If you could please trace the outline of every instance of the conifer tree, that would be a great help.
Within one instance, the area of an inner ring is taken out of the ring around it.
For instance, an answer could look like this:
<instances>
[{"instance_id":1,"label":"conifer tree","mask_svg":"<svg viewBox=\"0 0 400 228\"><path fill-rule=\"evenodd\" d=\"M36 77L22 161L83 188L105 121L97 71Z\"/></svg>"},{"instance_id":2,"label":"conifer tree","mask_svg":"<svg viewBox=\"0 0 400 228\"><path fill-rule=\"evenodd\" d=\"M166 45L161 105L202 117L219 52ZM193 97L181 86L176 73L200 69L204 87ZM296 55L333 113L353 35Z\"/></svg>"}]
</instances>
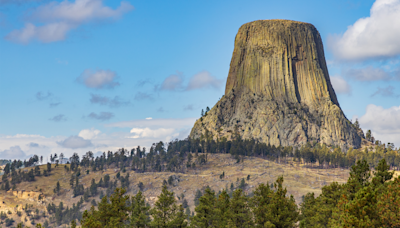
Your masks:
<instances>
[{"instance_id":1,"label":"conifer tree","mask_svg":"<svg viewBox=\"0 0 400 228\"><path fill-rule=\"evenodd\" d=\"M104 228L118 227L122 227L129 217L128 213L129 209L127 205L127 201L129 200L129 196L124 196L126 190L124 189L116 188L115 192L110 196L110 204L108 201L107 196L103 197L101 201L98 206L98 210L95 210L93 205L89 213L87 209L83 214L81 222L82 227L95 228L106 227Z\"/></svg>"},{"instance_id":2,"label":"conifer tree","mask_svg":"<svg viewBox=\"0 0 400 228\"><path fill-rule=\"evenodd\" d=\"M254 211L256 219L257 227L293 227L296 222L297 222L299 214L297 210L297 206L294 199L292 195L289 197L286 196L287 192L287 188L283 188L283 177L279 177L274 184L274 192L265 185L260 185L255 192L255 195L253 199L253 205L255 205ZM258 205L262 208L257 208Z\"/></svg>"},{"instance_id":3,"label":"conifer tree","mask_svg":"<svg viewBox=\"0 0 400 228\"><path fill-rule=\"evenodd\" d=\"M250 207L248 203L248 199L245 195L242 189L236 189L233 193L232 198L230 202L230 206L231 214L230 218L228 221L228 227L236 227L238 228L253 227L252 215L250 211Z\"/></svg>"},{"instance_id":4,"label":"conifer tree","mask_svg":"<svg viewBox=\"0 0 400 228\"><path fill-rule=\"evenodd\" d=\"M273 191L270 188L269 184L265 184L261 183L256 189L255 188L254 195L251 201L252 201L253 210L255 221L255 227L264 227L264 224L267 224L269 221L267 217L267 213L269 204L271 203L271 199L273 195Z\"/></svg>"},{"instance_id":5,"label":"conifer tree","mask_svg":"<svg viewBox=\"0 0 400 228\"><path fill-rule=\"evenodd\" d=\"M166 185L163 185L161 194L156 202L154 207L149 211L154 220L149 224L153 227L167 228L168 227L187 227L186 217L183 211L183 207L177 207L173 192L169 192Z\"/></svg>"},{"instance_id":6,"label":"conifer tree","mask_svg":"<svg viewBox=\"0 0 400 228\"><path fill-rule=\"evenodd\" d=\"M131 201L131 209L130 226L135 228L148 227L150 222L149 213L150 206L146 206L145 199L145 198L140 190L135 196L132 196Z\"/></svg>"},{"instance_id":7,"label":"conifer tree","mask_svg":"<svg viewBox=\"0 0 400 228\"><path fill-rule=\"evenodd\" d=\"M222 227L220 228L228 227L228 221L229 221L231 217L230 198L230 197L226 190L224 189L218 197L217 201L216 202L216 210L215 212L217 220L218 226L216 227Z\"/></svg>"},{"instance_id":8,"label":"conifer tree","mask_svg":"<svg viewBox=\"0 0 400 228\"><path fill-rule=\"evenodd\" d=\"M216 215L216 210L215 206L216 202L215 196L215 192L210 189L211 188L206 188L205 193L204 195L200 197L199 201L199 205L195 208L196 215L192 218L191 225L194 227L218 227L217 224L218 226Z\"/></svg>"}]
</instances>

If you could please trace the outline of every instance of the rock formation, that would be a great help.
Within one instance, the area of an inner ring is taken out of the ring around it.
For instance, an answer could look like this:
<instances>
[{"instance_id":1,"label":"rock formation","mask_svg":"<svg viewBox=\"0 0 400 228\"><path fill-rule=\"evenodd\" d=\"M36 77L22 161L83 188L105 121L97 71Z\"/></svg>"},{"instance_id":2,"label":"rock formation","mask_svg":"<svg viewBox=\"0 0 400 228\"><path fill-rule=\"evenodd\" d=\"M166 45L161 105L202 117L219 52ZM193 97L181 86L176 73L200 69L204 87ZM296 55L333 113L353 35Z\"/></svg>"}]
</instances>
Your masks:
<instances>
[{"instance_id":1,"label":"rock formation","mask_svg":"<svg viewBox=\"0 0 400 228\"><path fill-rule=\"evenodd\" d=\"M214 138L221 137L231 138L236 130L243 138L253 138L261 142L277 146L301 145L311 141L346 147L360 148L361 139L353 125L345 116L340 107L335 93L330 81L328 71L325 60L323 46L320 34L313 25L301 22L285 20L264 20L247 23L241 26L237 34L224 96L207 114L196 122L189 137L199 137L207 130L213 134Z\"/></svg>"}]
</instances>

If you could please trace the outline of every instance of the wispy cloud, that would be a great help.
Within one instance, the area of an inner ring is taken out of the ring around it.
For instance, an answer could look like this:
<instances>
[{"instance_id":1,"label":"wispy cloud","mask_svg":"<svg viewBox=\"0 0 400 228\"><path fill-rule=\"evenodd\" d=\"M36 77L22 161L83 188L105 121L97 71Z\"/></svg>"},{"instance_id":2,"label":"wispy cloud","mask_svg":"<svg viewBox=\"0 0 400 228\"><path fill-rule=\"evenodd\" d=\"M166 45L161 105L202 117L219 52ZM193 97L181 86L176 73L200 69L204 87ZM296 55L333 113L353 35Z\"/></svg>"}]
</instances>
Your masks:
<instances>
[{"instance_id":1,"label":"wispy cloud","mask_svg":"<svg viewBox=\"0 0 400 228\"><path fill-rule=\"evenodd\" d=\"M400 42L398 42L400 35L400 0L376 0L370 11L370 16L368 17L358 19L354 24L349 26L346 32L342 35L336 35L328 37L328 45L338 59L347 60L361 60L377 58L389 58L400 54Z\"/></svg>"},{"instance_id":2,"label":"wispy cloud","mask_svg":"<svg viewBox=\"0 0 400 228\"><path fill-rule=\"evenodd\" d=\"M129 105L130 103L129 101L125 101L120 98L117 96L113 97L115 98L110 98L108 97L95 94L91 94L90 102L93 104L97 104L105 106L108 106L113 108L122 106Z\"/></svg>"},{"instance_id":3,"label":"wispy cloud","mask_svg":"<svg viewBox=\"0 0 400 228\"><path fill-rule=\"evenodd\" d=\"M40 101L42 101L48 99L53 96L53 94L49 92L46 93L42 92L37 92L35 95L36 99Z\"/></svg>"},{"instance_id":4,"label":"wispy cloud","mask_svg":"<svg viewBox=\"0 0 400 228\"><path fill-rule=\"evenodd\" d=\"M56 107L62 103L60 102L53 102L55 103L50 103L49 105L51 108Z\"/></svg>"},{"instance_id":5,"label":"wispy cloud","mask_svg":"<svg viewBox=\"0 0 400 228\"><path fill-rule=\"evenodd\" d=\"M154 97L150 94L142 92L137 92L134 98L134 99L139 101L144 100L154 100Z\"/></svg>"},{"instance_id":6,"label":"wispy cloud","mask_svg":"<svg viewBox=\"0 0 400 228\"><path fill-rule=\"evenodd\" d=\"M167 91L180 91L180 92L193 90L200 89L207 89L209 88L214 89L218 89L222 87L223 81L213 76L207 71L203 71L196 74L189 78L189 81L187 85L184 85L184 80L185 78L181 72L177 72L177 74L171 75L164 79L161 86L156 86L155 89L162 91L162 90Z\"/></svg>"},{"instance_id":7,"label":"wispy cloud","mask_svg":"<svg viewBox=\"0 0 400 228\"><path fill-rule=\"evenodd\" d=\"M186 88L186 90L191 90L207 88L219 89L221 86L223 82L210 74L208 71L203 71L191 77L188 84Z\"/></svg>"},{"instance_id":8,"label":"wispy cloud","mask_svg":"<svg viewBox=\"0 0 400 228\"><path fill-rule=\"evenodd\" d=\"M164 79L159 89L162 90L173 91L180 90L184 87L182 86L184 78L181 72L177 72L177 74L175 74L171 75Z\"/></svg>"},{"instance_id":9,"label":"wispy cloud","mask_svg":"<svg viewBox=\"0 0 400 228\"><path fill-rule=\"evenodd\" d=\"M70 31L84 24L112 19L118 19L124 14L134 9L130 2L122 1L117 9L113 9L104 5L102 0L76 0L72 2L65 0L61 2L54 1L36 8L37 9L32 10L30 16L27 17L26 23L24 28L10 32L5 38L13 42L28 43L35 39L45 43L54 42L64 40Z\"/></svg>"},{"instance_id":10,"label":"wispy cloud","mask_svg":"<svg viewBox=\"0 0 400 228\"><path fill-rule=\"evenodd\" d=\"M336 93L341 94L345 94L350 95L352 90L350 85L340 76L333 76L331 77L330 78L331 82L334 89Z\"/></svg>"},{"instance_id":11,"label":"wispy cloud","mask_svg":"<svg viewBox=\"0 0 400 228\"><path fill-rule=\"evenodd\" d=\"M389 86L383 88L379 87L378 87L376 92L375 93L370 96L373 97L377 95L380 95L386 97L399 97L399 95L395 93L395 87L389 85Z\"/></svg>"},{"instance_id":12,"label":"wispy cloud","mask_svg":"<svg viewBox=\"0 0 400 228\"><path fill-rule=\"evenodd\" d=\"M107 124L104 126L109 127L130 128L137 127L144 128L142 127L157 128L184 128L193 126L193 125L196 120L196 118L184 118L180 119L170 118L168 119L143 119L128 121L119 122Z\"/></svg>"},{"instance_id":13,"label":"wispy cloud","mask_svg":"<svg viewBox=\"0 0 400 228\"><path fill-rule=\"evenodd\" d=\"M87 117L91 119L103 121L109 120L114 117L114 114L110 112L101 112L98 114L97 114L93 112L91 112Z\"/></svg>"},{"instance_id":14,"label":"wispy cloud","mask_svg":"<svg viewBox=\"0 0 400 228\"><path fill-rule=\"evenodd\" d=\"M191 111L195 108L192 107L194 106L190 104L191 105L185 105L183 108L184 111Z\"/></svg>"},{"instance_id":15,"label":"wispy cloud","mask_svg":"<svg viewBox=\"0 0 400 228\"><path fill-rule=\"evenodd\" d=\"M87 69L76 79L76 81L83 84L87 87L89 88L104 89L110 89L120 85L119 83L115 81L117 76L115 72L108 70L100 70L94 71Z\"/></svg>"},{"instance_id":16,"label":"wispy cloud","mask_svg":"<svg viewBox=\"0 0 400 228\"><path fill-rule=\"evenodd\" d=\"M93 145L90 140L87 140L83 138L80 136L71 136L66 139L58 142L57 143L57 144L65 148L75 149L80 148L85 148Z\"/></svg>"},{"instance_id":17,"label":"wispy cloud","mask_svg":"<svg viewBox=\"0 0 400 228\"><path fill-rule=\"evenodd\" d=\"M40 2L45 0L0 0L0 5L11 4L18 4L16 5L31 3Z\"/></svg>"},{"instance_id":18,"label":"wispy cloud","mask_svg":"<svg viewBox=\"0 0 400 228\"><path fill-rule=\"evenodd\" d=\"M352 69L344 70L344 75L348 78L350 78L359 81L373 81L388 80L391 78L389 73L384 70L383 69L370 66L364 68Z\"/></svg>"},{"instance_id":19,"label":"wispy cloud","mask_svg":"<svg viewBox=\"0 0 400 228\"><path fill-rule=\"evenodd\" d=\"M142 79L144 80L139 80L136 85L140 87L141 87L147 84L153 84L152 80L148 79Z\"/></svg>"},{"instance_id":20,"label":"wispy cloud","mask_svg":"<svg viewBox=\"0 0 400 228\"><path fill-rule=\"evenodd\" d=\"M61 114L57 115L49 119L51 121L58 122L62 122L67 121L67 119L65 115Z\"/></svg>"}]
</instances>

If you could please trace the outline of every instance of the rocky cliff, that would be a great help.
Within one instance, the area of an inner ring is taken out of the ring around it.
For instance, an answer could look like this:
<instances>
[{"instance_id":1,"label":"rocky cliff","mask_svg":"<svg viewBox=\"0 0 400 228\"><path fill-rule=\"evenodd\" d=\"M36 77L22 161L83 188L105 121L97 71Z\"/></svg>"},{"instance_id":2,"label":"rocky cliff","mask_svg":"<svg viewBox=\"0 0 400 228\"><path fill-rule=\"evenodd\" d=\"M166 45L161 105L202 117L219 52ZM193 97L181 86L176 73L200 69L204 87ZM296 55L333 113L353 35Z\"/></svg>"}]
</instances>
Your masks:
<instances>
[{"instance_id":1,"label":"rocky cliff","mask_svg":"<svg viewBox=\"0 0 400 228\"><path fill-rule=\"evenodd\" d=\"M244 138L253 138L265 143L278 146L301 145L311 141L321 142L330 145L338 145L342 147L360 147L361 139L356 130L343 113L340 107L335 93L330 81L324 55L322 40L319 33L313 25L301 22L285 20L265 20L252 22L242 25L237 34L224 96L207 114L196 122L191 132L190 137L199 137L206 129L212 133L215 138L224 136L230 138L236 130Z\"/></svg>"}]
</instances>

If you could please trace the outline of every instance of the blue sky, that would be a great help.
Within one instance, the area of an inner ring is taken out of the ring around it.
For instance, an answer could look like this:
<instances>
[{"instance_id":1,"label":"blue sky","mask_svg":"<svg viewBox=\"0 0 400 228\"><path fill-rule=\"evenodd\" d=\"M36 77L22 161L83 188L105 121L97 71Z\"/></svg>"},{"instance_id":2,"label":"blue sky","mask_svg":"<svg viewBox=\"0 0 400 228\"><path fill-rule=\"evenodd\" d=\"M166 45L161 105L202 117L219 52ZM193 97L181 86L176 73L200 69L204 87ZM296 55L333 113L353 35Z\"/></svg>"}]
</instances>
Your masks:
<instances>
[{"instance_id":1,"label":"blue sky","mask_svg":"<svg viewBox=\"0 0 400 228\"><path fill-rule=\"evenodd\" d=\"M312 23L319 31L323 39L330 76L342 108L349 119L358 118L364 130L371 129L375 137L385 142L394 142L396 146L400 145L400 17L400 0L326 1L151 1L71 0L59 1L37 0L0 0L0 158L23 158L32 154L64 153L68 157L74 152L83 153L89 150L94 152L112 150L122 147L131 148L138 145L149 146L154 142L187 137L191 127L203 108L214 105L223 94L236 33L242 24L259 19L288 19Z\"/></svg>"}]
</instances>

